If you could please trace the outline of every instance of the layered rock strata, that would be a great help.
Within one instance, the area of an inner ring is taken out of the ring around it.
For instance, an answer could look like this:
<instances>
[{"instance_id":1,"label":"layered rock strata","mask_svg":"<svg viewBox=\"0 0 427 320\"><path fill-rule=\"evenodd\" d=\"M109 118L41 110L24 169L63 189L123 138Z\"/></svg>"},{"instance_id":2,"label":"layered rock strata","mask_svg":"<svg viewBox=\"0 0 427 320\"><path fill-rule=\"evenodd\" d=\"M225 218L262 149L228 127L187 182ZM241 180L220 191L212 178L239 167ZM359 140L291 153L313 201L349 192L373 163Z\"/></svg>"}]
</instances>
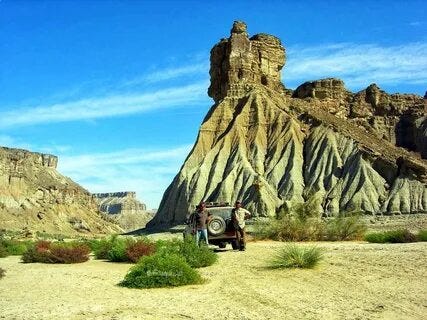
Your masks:
<instances>
[{"instance_id":1,"label":"layered rock strata","mask_svg":"<svg viewBox=\"0 0 427 320\"><path fill-rule=\"evenodd\" d=\"M51 233L76 234L81 232L88 233L101 233L118 232L122 229L115 224L105 221L101 216L96 203L89 192L68 178L60 174L56 169L58 158L52 155L30 152L25 150L0 147L0 229L13 230L22 230L39 231Z\"/></svg>"},{"instance_id":2,"label":"layered rock strata","mask_svg":"<svg viewBox=\"0 0 427 320\"><path fill-rule=\"evenodd\" d=\"M235 22L228 39L223 39L211 50L211 83L208 92L215 102L204 119L195 144L178 174L165 192L157 214L149 226L181 223L189 211L201 200L234 202L239 199L257 216L274 216L278 208L291 206L309 200L316 204L318 213L331 216L350 211L355 211L378 215L425 213L427 209L426 112L425 101L421 96L401 94L388 95L373 84L356 94L348 91L340 79L324 79L304 83L294 91L285 89L280 80L280 73L285 61L285 51L278 38L263 34L248 38L245 23Z\"/></svg>"},{"instance_id":3,"label":"layered rock strata","mask_svg":"<svg viewBox=\"0 0 427 320\"><path fill-rule=\"evenodd\" d=\"M130 231L145 227L145 226L153 217L152 213L146 210L146 205L138 200L135 192L116 192L112 193L96 193L92 195L97 202L101 211L106 214L117 223L126 231Z\"/></svg>"}]
</instances>

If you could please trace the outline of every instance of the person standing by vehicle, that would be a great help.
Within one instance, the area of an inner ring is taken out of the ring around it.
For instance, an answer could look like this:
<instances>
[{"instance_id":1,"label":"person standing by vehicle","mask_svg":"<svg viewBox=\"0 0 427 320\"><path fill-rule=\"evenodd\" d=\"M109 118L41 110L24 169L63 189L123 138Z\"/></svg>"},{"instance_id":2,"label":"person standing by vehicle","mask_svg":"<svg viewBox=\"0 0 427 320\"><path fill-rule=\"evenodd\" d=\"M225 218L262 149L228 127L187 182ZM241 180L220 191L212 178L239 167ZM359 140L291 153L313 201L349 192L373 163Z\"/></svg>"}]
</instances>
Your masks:
<instances>
[{"instance_id":1,"label":"person standing by vehicle","mask_svg":"<svg viewBox=\"0 0 427 320\"><path fill-rule=\"evenodd\" d=\"M205 242L207 246L208 244L208 238L207 225L210 218L210 217L207 210L206 209L206 204L202 201L197 207L195 215L196 227L196 241L197 245L200 245L200 241L203 239Z\"/></svg>"},{"instance_id":2,"label":"person standing by vehicle","mask_svg":"<svg viewBox=\"0 0 427 320\"><path fill-rule=\"evenodd\" d=\"M239 245L239 249L240 251L244 251L246 247L246 240L245 223L245 219L248 219L251 215L251 213L247 210L242 207L240 201L236 201L235 206L235 207L232 212L232 218L236 231L237 241Z\"/></svg>"}]
</instances>

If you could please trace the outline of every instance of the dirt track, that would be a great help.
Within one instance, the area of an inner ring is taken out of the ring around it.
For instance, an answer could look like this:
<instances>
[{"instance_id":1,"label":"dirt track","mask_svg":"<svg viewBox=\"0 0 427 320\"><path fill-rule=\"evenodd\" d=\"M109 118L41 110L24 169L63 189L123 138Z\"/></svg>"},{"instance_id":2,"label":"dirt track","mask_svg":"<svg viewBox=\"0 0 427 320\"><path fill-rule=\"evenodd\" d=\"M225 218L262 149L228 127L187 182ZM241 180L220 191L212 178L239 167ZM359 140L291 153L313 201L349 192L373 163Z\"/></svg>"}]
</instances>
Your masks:
<instances>
[{"instance_id":1,"label":"dirt track","mask_svg":"<svg viewBox=\"0 0 427 320\"><path fill-rule=\"evenodd\" d=\"M142 290L121 288L116 285L124 276L131 265L92 260L81 264L67 265L21 264L19 257L0 258L0 267L7 270L6 276L0 280L0 319L258 319L425 319L427 312L427 243L400 244L334 243L315 243L325 249L325 260L315 270L271 270L265 268L266 262L276 249L284 244L276 242L251 242L246 252L223 251L219 253L219 262L213 266L198 270L209 281L205 284L168 289L156 289Z\"/></svg>"}]
</instances>

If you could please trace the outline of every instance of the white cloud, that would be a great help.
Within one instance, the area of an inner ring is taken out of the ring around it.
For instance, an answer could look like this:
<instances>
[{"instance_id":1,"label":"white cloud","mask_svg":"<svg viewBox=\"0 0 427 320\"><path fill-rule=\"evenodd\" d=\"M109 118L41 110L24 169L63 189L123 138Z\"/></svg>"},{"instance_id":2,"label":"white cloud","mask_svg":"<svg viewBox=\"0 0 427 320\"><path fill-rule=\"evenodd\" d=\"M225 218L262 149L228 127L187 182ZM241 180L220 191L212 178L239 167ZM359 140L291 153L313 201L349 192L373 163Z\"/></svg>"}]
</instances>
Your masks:
<instances>
[{"instance_id":1,"label":"white cloud","mask_svg":"<svg viewBox=\"0 0 427 320\"><path fill-rule=\"evenodd\" d=\"M179 106L186 106L206 99L207 82L198 82L187 86L167 88L156 91L143 94L119 94L102 97L84 99L62 103L49 105L23 108L0 112L0 128L8 128L16 126L40 124L45 123L60 122L92 119L126 115Z\"/></svg>"},{"instance_id":2,"label":"white cloud","mask_svg":"<svg viewBox=\"0 0 427 320\"><path fill-rule=\"evenodd\" d=\"M181 166L191 149L192 145L184 145L173 148L156 150L140 149L130 149L107 153L86 154L70 156L61 156L58 165L58 170L80 184L92 193L103 192L136 191L139 199L147 204L147 208L157 208L164 192L168 186L172 181L173 177L178 173Z\"/></svg>"},{"instance_id":3,"label":"white cloud","mask_svg":"<svg viewBox=\"0 0 427 320\"><path fill-rule=\"evenodd\" d=\"M132 86L140 84L148 84L155 83L163 81L171 80L187 76L204 75L208 76L209 70L209 63L198 63L176 67L171 68L167 68L161 69L127 81L123 85L124 87L128 86Z\"/></svg>"},{"instance_id":4,"label":"white cloud","mask_svg":"<svg viewBox=\"0 0 427 320\"><path fill-rule=\"evenodd\" d=\"M395 85L401 83L419 84L427 82L427 43L413 43L397 46L383 47L373 44L362 44L341 43L328 45L309 47L303 47L297 46L289 48L287 54L288 60L283 72L283 77L287 85L294 87L305 81L329 77L337 77L343 79L348 87L353 89L362 86L366 86L374 82L380 85L385 84Z\"/></svg>"}]
</instances>

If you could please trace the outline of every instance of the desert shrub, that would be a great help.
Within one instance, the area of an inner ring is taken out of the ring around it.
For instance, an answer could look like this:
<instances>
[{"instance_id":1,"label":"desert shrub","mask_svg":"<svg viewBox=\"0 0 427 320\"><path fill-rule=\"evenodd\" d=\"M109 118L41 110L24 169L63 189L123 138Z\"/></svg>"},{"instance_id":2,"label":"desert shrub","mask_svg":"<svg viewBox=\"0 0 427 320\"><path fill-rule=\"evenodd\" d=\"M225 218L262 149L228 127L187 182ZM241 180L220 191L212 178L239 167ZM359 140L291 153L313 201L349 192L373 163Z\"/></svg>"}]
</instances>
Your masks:
<instances>
[{"instance_id":1,"label":"desert shrub","mask_svg":"<svg viewBox=\"0 0 427 320\"><path fill-rule=\"evenodd\" d=\"M215 263L218 257L217 254L210 249L206 246L199 247L195 242L194 237L186 237L184 241L176 239L170 240L160 240L156 241L156 252L161 255L169 255L174 254L179 255L184 257L191 267L197 268L209 266Z\"/></svg>"},{"instance_id":2,"label":"desert shrub","mask_svg":"<svg viewBox=\"0 0 427 320\"><path fill-rule=\"evenodd\" d=\"M3 268L0 268L0 279L4 277L6 272Z\"/></svg>"},{"instance_id":3,"label":"desert shrub","mask_svg":"<svg viewBox=\"0 0 427 320\"><path fill-rule=\"evenodd\" d=\"M206 246L203 245L199 247L196 243L192 237L188 237L180 243L179 254L181 254L185 259L191 267L197 268L209 266L213 264L217 261L218 257L216 253L211 250Z\"/></svg>"},{"instance_id":4,"label":"desert shrub","mask_svg":"<svg viewBox=\"0 0 427 320\"><path fill-rule=\"evenodd\" d=\"M382 232L372 232L374 233L369 233L365 234L364 239L366 241L372 243L385 243L387 242L385 236L386 235Z\"/></svg>"},{"instance_id":5,"label":"desert shrub","mask_svg":"<svg viewBox=\"0 0 427 320\"><path fill-rule=\"evenodd\" d=\"M22 262L27 263L37 263L35 262L44 263L55 263L55 261L48 250L42 250L35 248L37 247L33 247L31 248L30 248L23 254L21 258Z\"/></svg>"},{"instance_id":6,"label":"desert shrub","mask_svg":"<svg viewBox=\"0 0 427 320\"><path fill-rule=\"evenodd\" d=\"M362 239L365 232L367 228L366 224L362 221L360 216L356 215L344 217L339 217L333 218L326 220L325 225L325 229L324 240L333 241L351 240Z\"/></svg>"},{"instance_id":7,"label":"desert shrub","mask_svg":"<svg viewBox=\"0 0 427 320\"><path fill-rule=\"evenodd\" d=\"M120 238L116 235L115 235L106 239L92 240L89 242L96 259L105 259L114 262L137 262L141 256L153 254L156 250L156 244L151 242L145 238L135 240L131 238Z\"/></svg>"},{"instance_id":8,"label":"desert shrub","mask_svg":"<svg viewBox=\"0 0 427 320\"><path fill-rule=\"evenodd\" d=\"M29 241L8 240L7 240L6 241L5 239L0 241L0 246L4 247L7 251L9 255L21 255L30 247L32 243Z\"/></svg>"},{"instance_id":9,"label":"desert shrub","mask_svg":"<svg viewBox=\"0 0 427 320\"><path fill-rule=\"evenodd\" d=\"M118 237L113 241L111 249L108 252L107 257L109 261L116 262L127 262L129 261L128 257L126 253L127 247L133 242L129 239L123 238Z\"/></svg>"},{"instance_id":10,"label":"desert shrub","mask_svg":"<svg viewBox=\"0 0 427 320\"><path fill-rule=\"evenodd\" d=\"M269 267L274 268L312 268L316 266L323 257L323 253L321 249L317 247L313 246L307 247L298 246L294 244L289 244L277 251L275 257L269 262Z\"/></svg>"},{"instance_id":11,"label":"desert shrub","mask_svg":"<svg viewBox=\"0 0 427 320\"><path fill-rule=\"evenodd\" d=\"M190 267L190 266L182 256L175 254L154 254L154 255L142 257L138 263L133 267L129 271L122 282L118 285L131 288L145 288L168 287L179 286L184 285L201 283L202 279L198 272Z\"/></svg>"},{"instance_id":12,"label":"desert shrub","mask_svg":"<svg viewBox=\"0 0 427 320\"><path fill-rule=\"evenodd\" d=\"M148 240L149 239L141 239L139 240L138 240L134 243L129 244L126 249L126 255L129 261L136 263L141 257L151 255L155 253L156 249L156 245Z\"/></svg>"},{"instance_id":13,"label":"desert shrub","mask_svg":"<svg viewBox=\"0 0 427 320\"><path fill-rule=\"evenodd\" d=\"M22 256L22 261L25 263L39 262L44 263L62 263L66 264L71 263L78 263L87 261L89 258L90 249L87 245L80 243L76 242L66 243L51 243L47 241L39 241L33 246L28 249Z\"/></svg>"},{"instance_id":14,"label":"desert shrub","mask_svg":"<svg viewBox=\"0 0 427 320\"><path fill-rule=\"evenodd\" d=\"M182 240L176 239L173 239L169 240L158 240L155 242L156 248L156 252L160 253L161 254L180 254L180 250L182 242Z\"/></svg>"},{"instance_id":15,"label":"desert shrub","mask_svg":"<svg viewBox=\"0 0 427 320\"><path fill-rule=\"evenodd\" d=\"M254 226L254 230L253 234L255 239L270 239L280 241L303 241L318 240L323 237L324 225L322 221L316 218L300 219L298 217L287 215L289 216L284 216L278 219L272 219L269 221L264 221L256 222Z\"/></svg>"},{"instance_id":16,"label":"desert shrub","mask_svg":"<svg viewBox=\"0 0 427 320\"><path fill-rule=\"evenodd\" d=\"M79 263L84 262L89 260L90 248L83 244L75 243L71 245L57 244L52 244L50 249L50 253L56 262L53 263L62 263L66 264L73 263Z\"/></svg>"},{"instance_id":17,"label":"desert shrub","mask_svg":"<svg viewBox=\"0 0 427 320\"><path fill-rule=\"evenodd\" d=\"M253 235L256 240L263 240L268 239L275 240L279 240L279 236L278 236L280 232L282 219L270 219L266 220L261 220L255 221L254 226Z\"/></svg>"},{"instance_id":18,"label":"desert shrub","mask_svg":"<svg viewBox=\"0 0 427 320\"><path fill-rule=\"evenodd\" d=\"M9 256L9 253L7 249L0 243L0 258L3 258Z\"/></svg>"},{"instance_id":19,"label":"desert shrub","mask_svg":"<svg viewBox=\"0 0 427 320\"><path fill-rule=\"evenodd\" d=\"M290 213L279 212L278 218L269 219L268 221L257 221L254 225L254 238L259 240L266 239L270 239L280 241L317 241L321 240L332 241L361 239L366 229L366 223L361 220L360 216L357 215L343 216L327 219L315 216L311 216L307 213L307 209L303 209L299 208L296 212Z\"/></svg>"},{"instance_id":20,"label":"desert shrub","mask_svg":"<svg viewBox=\"0 0 427 320\"><path fill-rule=\"evenodd\" d=\"M91 240L88 244L94 254L96 259L108 259L108 253L112 248L114 243L117 239L117 235L114 235L108 238Z\"/></svg>"},{"instance_id":21,"label":"desert shrub","mask_svg":"<svg viewBox=\"0 0 427 320\"><path fill-rule=\"evenodd\" d=\"M420 241L424 242L427 241L427 230L420 230L417 235L417 240Z\"/></svg>"},{"instance_id":22,"label":"desert shrub","mask_svg":"<svg viewBox=\"0 0 427 320\"><path fill-rule=\"evenodd\" d=\"M417 241L417 237L412 233L405 229L401 229L403 230L395 230L382 232L370 233L365 235L364 239L369 242L374 243L406 243L413 242Z\"/></svg>"}]
</instances>

